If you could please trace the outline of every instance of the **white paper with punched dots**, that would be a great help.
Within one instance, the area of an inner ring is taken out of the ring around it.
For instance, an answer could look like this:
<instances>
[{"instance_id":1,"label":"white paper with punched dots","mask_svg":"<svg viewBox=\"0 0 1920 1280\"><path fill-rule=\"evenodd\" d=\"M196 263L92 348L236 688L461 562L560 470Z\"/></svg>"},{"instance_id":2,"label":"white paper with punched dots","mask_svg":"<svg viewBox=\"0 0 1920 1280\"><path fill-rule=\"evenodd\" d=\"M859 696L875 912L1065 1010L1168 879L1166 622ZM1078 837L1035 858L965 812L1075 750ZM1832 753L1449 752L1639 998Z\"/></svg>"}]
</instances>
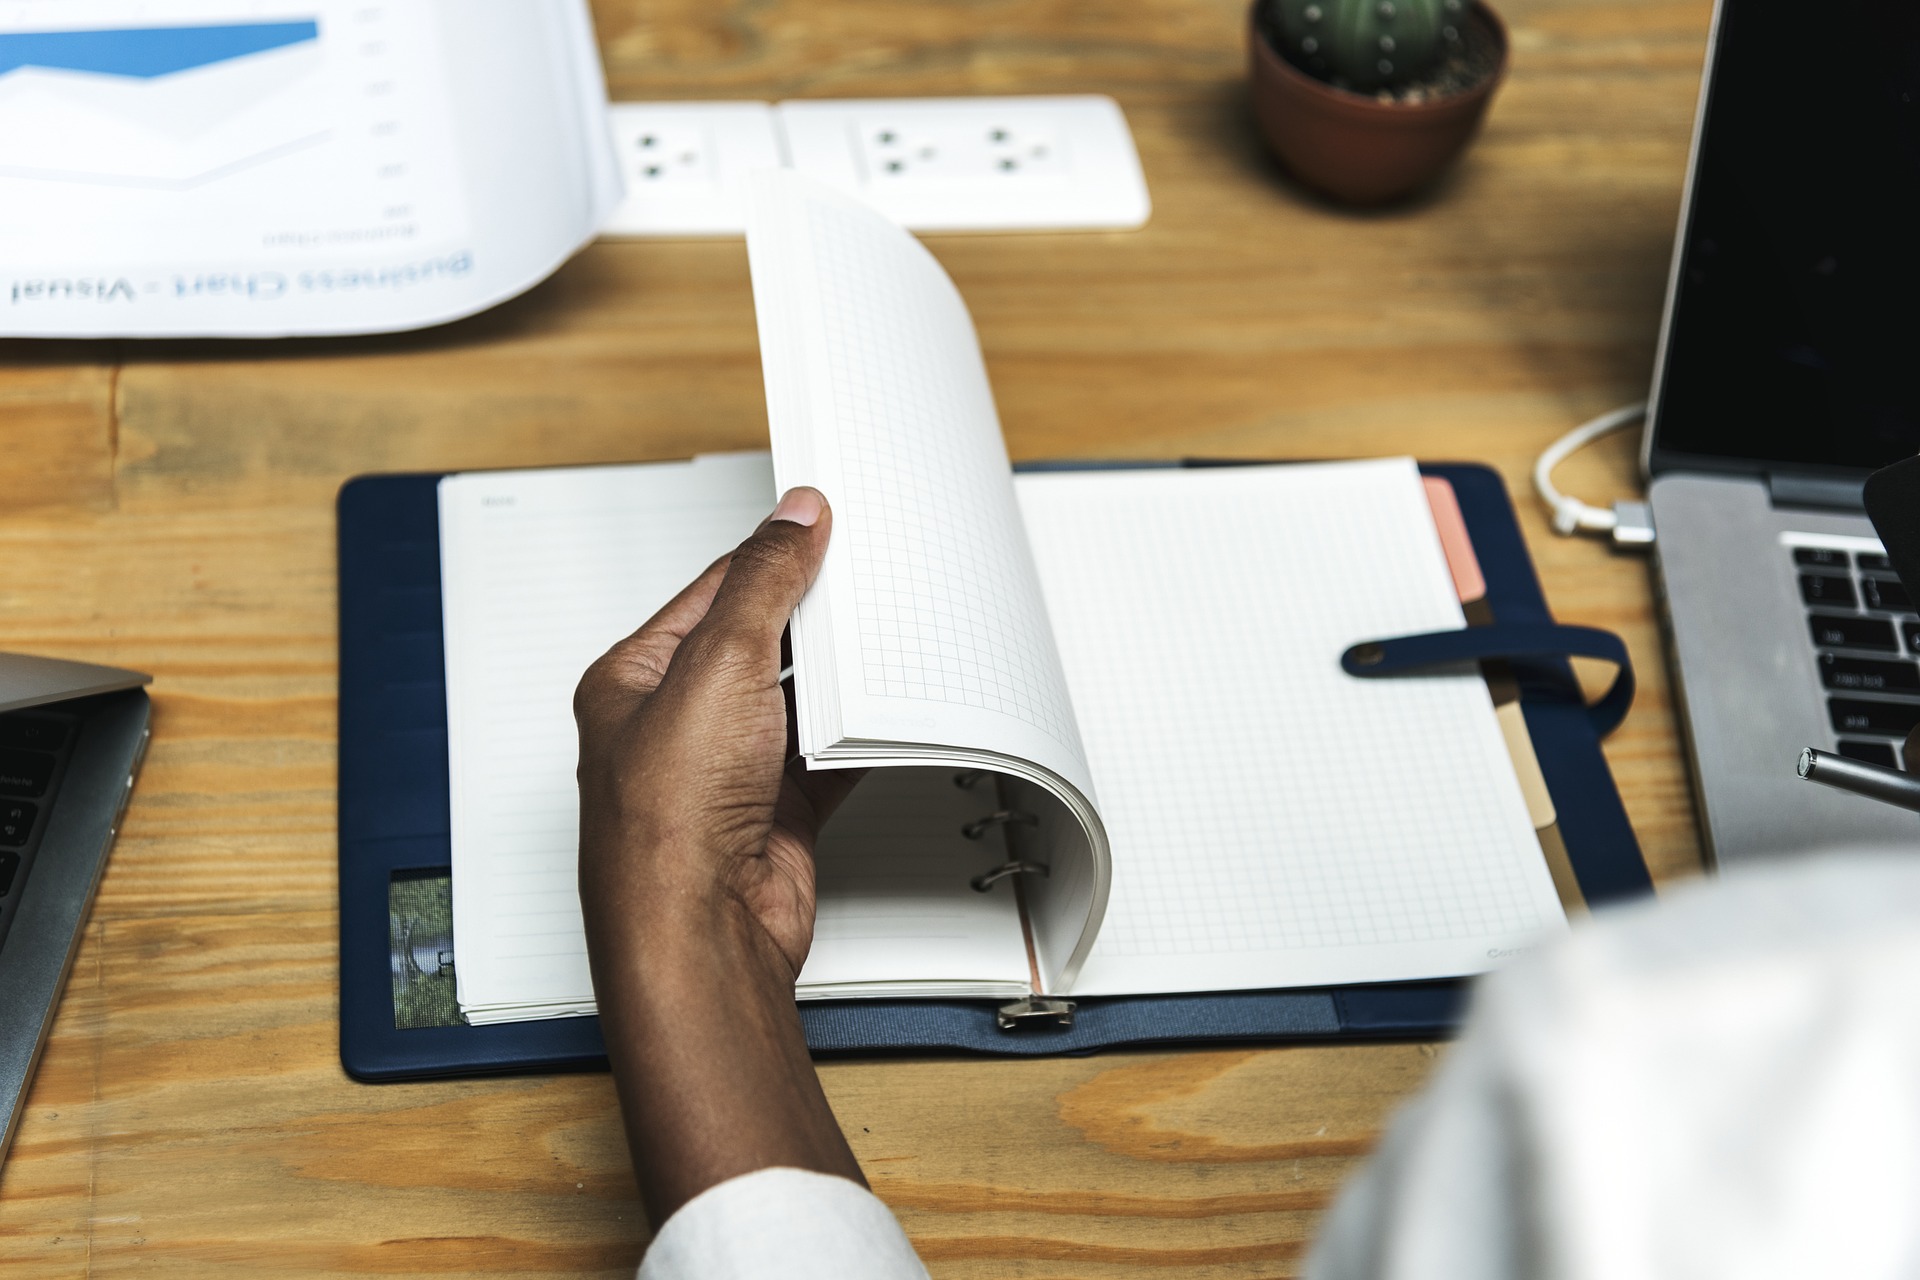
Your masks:
<instances>
[{"instance_id":1,"label":"white paper with punched dots","mask_svg":"<svg viewBox=\"0 0 1920 1280\"><path fill-rule=\"evenodd\" d=\"M756 101L691 103L619 103L609 106L609 119L616 154L628 194L601 229L604 236L736 236L744 234L748 176L758 169L783 167L784 159L770 104Z\"/></svg>"},{"instance_id":2,"label":"white paper with punched dots","mask_svg":"<svg viewBox=\"0 0 1920 1280\"><path fill-rule=\"evenodd\" d=\"M863 201L915 231L1023 231L1138 228L1147 221L1152 205L1130 130L1117 102L1100 95L995 98L820 100L782 102L618 103L610 107L610 125L628 195L601 232L611 236L714 236L743 234L746 221L746 175L759 168L792 167Z\"/></svg>"}]
</instances>

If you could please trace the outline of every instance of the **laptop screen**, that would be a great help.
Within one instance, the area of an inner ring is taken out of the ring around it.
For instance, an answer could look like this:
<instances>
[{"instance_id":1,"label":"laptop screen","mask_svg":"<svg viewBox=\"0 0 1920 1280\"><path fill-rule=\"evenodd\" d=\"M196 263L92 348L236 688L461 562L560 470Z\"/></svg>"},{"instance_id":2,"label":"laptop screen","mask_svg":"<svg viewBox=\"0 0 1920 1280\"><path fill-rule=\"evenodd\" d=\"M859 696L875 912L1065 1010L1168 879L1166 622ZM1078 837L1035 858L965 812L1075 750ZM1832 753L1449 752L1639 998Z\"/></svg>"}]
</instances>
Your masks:
<instances>
[{"instance_id":1,"label":"laptop screen","mask_svg":"<svg viewBox=\"0 0 1920 1280\"><path fill-rule=\"evenodd\" d=\"M1913 0L1824 0L1813 8L1771 0L1725 0L1656 407L1654 470L1680 462L1676 453L1748 471L1784 464L1868 469L1920 451L1920 5Z\"/></svg>"}]
</instances>

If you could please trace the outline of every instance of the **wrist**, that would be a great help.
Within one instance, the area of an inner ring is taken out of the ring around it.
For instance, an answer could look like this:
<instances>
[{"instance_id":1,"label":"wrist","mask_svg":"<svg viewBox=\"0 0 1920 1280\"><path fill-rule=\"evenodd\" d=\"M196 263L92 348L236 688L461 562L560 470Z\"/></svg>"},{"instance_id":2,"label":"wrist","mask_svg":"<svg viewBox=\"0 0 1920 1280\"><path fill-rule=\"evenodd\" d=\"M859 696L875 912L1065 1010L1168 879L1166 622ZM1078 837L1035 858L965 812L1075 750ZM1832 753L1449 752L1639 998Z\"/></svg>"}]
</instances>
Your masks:
<instances>
[{"instance_id":1,"label":"wrist","mask_svg":"<svg viewBox=\"0 0 1920 1280\"><path fill-rule=\"evenodd\" d=\"M720 873L721 856L700 846L697 839L641 832L636 822L623 831L596 832L583 825L578 867L581 904L589 919L597 914L632 928L641 924L664 926L682 920L690 926L723 910L724 887Z\"/></svg>"},{"instance_id":2,"label":"wrist","mask_svg":"<svg viewBox=\"0 0 1920 1280\"><path fill-rule=\"evenodd\" d=\"M598 885L582 874L582 910L592 951L648 976L641 989L657 993L707 985L701 975L735 989L765 990L790 1003L796 974L794 966L747 907L717 879L685 876L629 875L616 887Z\"/></svg>"}]
</instances>

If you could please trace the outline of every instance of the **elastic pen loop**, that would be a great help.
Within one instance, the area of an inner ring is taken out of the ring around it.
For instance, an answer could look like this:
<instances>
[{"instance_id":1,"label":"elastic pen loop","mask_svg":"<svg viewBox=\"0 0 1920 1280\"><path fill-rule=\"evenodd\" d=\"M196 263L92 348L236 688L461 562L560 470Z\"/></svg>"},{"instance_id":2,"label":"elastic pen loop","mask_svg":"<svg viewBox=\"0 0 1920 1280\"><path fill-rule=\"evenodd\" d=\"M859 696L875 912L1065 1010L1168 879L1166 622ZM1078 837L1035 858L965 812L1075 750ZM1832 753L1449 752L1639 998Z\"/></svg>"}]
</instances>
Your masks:
<instances>
[{"instance_id":1,"label":"elastic pen loop","mask_svg":"<svg viewBox=\"0 0 1920 1280\"><path fill-rule=\"evenodd\" d=\"M1585 657L1610 662L1618 669L1614 680L1604 695L1586 709L1596 731L1603 738L1623 721L1635 694L1635 682L1626 646L1617 635L1595 628L1549 624L1504 624L1406 636L1360 643L1348 648L1341 657L1342 670L1358 678L1403 677L1450 665L1490 660Z\"/></svg>"}]
</instances>

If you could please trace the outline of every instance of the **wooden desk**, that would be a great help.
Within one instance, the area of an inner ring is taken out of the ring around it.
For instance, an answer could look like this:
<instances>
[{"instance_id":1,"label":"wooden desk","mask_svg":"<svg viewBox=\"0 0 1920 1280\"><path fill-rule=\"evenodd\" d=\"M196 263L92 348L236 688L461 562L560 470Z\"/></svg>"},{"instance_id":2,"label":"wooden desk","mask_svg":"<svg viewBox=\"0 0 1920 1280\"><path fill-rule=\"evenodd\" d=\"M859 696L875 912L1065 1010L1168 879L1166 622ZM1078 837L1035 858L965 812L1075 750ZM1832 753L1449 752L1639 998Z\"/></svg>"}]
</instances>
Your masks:
<instances>
[{"instance_id":1,"label":"wooden desk","mask_svg":"<svg viewBox=\"0 0 1920 1280\"><path fill-rule=\"evenodd\" d=\"M153 670L156 738L0 1188L0 1252L10 1276L628 1275L646 1240L606 1077L596 1075L367 1087L346 1080L335 1053L333 495L358 471L646 459L763 445L765 427L745 254L736 242L598 244L529 296L469 322L408 338L265 344L0 346L0 643ZM1642 696L1608 753L1656 874L1668 879L1696 868L1695 834L1642 563L1549 536L1525 490L1535 452L1576 420L1641 395L1647 384L1708 19L1709 0L1503 0L1516 60L1484 135L1446 187L1414 208L1356 217L1306 199L1273 172L1247 125L1239 1L605 2L597 13L616 98L1104 91L1120 98L1135 129L1156 207L1139 234L934 239L976 316L1014 456L1334 456L1395 453L1490 460L1509 479L1556 612L1624 633L1640 666ZM944 1060L832 1063L822 1073L857 1153L938 1276L1290 1275L1332 1190L1437 1056L1431 1045L1116 1054L1043 1062ZM1618 440L1566 468L1572 485L1598 497L1633 487L1629 444Z\"/></svg>"}]
</instances>

